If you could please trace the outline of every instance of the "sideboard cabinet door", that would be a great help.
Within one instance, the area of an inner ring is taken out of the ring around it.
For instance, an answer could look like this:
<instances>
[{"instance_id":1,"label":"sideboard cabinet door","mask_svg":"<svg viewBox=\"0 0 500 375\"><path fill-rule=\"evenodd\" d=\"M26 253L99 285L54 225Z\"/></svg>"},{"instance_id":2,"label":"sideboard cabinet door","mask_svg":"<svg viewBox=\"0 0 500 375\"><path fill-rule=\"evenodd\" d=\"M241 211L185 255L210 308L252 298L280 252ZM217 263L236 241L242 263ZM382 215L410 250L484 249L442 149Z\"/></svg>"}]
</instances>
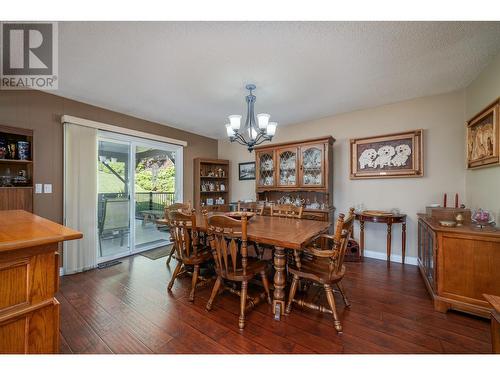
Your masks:
<instances>
[{"instance_id":1,"label":"sideboard cabinet door","mask_svg":"<svg viewBox=\"0 0 500 375\"><path fill-rule=\"evenodd\" d=\"M424 223L420 219L418 222L418 255L420 263L423 268L424 273L426 278L435 292L436 290L436 269L435 265L436 253L436 247L437 245L435 232Z\"/></svg>"}]
</instances>

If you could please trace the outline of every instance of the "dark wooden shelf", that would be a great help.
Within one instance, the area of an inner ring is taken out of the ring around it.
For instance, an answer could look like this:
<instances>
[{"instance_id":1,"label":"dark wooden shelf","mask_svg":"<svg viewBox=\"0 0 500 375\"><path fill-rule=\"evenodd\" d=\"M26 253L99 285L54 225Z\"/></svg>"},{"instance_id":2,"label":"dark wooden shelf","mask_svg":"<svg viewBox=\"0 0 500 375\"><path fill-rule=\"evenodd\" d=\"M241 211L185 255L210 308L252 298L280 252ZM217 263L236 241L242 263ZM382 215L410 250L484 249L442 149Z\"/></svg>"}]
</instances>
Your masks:
<instances>
[{"instance_id":1,"label":"dark wooden shelf","mask_svg":"<svg viewBox=\"0 0 500 375\"><path fill-rule=\"evenodd\" d=\"M17 164L31 164L32 162L31 160L27 160L9 159L0 159L0 163Z\"/></svg>"},{"instance_id":2,"label":"dark wooden shelf","mask_svg":"<svg viewBox=\"0 0 500 375\"><path fill-rule=\"evenodd\" d=\"M207 199L214 199L220 196L224 199L225 203L221 204L214 203L213 206L223 208L222 210L228 210L230 205L228 205L230 186L230 169L229 160L199 158L195 158L194 161L194 208L200 210L203 206L207 208L206 203ZM225 189L224 191L202 191L202 185L207 185L210 180L210 185L224 185ZM226 176L222 177L215 175L221 168ZM209 174L214 174L213 176L209 176Z\"/></svg>"}]
</instances>

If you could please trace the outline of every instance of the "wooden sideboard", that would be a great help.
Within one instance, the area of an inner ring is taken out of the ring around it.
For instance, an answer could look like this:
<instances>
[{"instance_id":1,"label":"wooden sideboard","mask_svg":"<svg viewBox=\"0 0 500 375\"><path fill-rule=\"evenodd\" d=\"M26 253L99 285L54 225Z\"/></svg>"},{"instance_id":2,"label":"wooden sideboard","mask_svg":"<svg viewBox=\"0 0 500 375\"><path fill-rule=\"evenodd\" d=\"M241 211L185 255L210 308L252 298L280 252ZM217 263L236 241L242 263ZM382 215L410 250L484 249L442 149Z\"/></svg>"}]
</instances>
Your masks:
<instances>
[{"instance_id":1,"label":"wooden sideboard","mask_svg":"<svg viewBox=\"0 0 500 375\"><path fill-rule=\"evenodd\" d=\"M426 215L418 214L418 264L428 290L434 301L435 310L442 312L452 309L490 318L491 307L482 294L500 295L500 231L496 228L490 228L478 229L467 221L462 227L444 227L440 225L438 220Z\"/></svg>"},{"instance_id":2,"label":"wooden sideboard","mask_svg":"<svg viewBox=\"0 0 500 375\"><path fill-rule=\"evenodd\" d=\"M32 214L21 210L0 211L0 354L30 354L57 353L59 349L59 303L54 296L58 289L59 277L59 261L58 244L62 241L81 238L81 233Z\"/></svg>"}]
</instances>

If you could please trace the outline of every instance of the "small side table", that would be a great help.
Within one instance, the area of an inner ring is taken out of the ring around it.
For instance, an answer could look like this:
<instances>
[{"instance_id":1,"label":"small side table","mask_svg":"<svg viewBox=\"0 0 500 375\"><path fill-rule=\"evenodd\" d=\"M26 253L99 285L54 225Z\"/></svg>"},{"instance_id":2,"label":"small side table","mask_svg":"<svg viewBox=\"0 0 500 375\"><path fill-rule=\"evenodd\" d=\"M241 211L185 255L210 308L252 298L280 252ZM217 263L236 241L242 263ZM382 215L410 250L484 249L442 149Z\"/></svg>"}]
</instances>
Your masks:
<instances>
[{"instance_id":1,"label":"small side table","mask_svg":"<svg viewBox=\"0 0 500 375\"><path fill-rule=\"evenodd\" d=\"M392 224L402 223L402 263L405 264L406 238L406 214L393 214L389 215L385 214L376 214L361 212L363 213L357 213L355 218L359 221L360 225L360 251L363 256L364 250L364 226L365 222L381 223L385 223L387 226L387 262L390 262L391 252L392 228Z\"/></svg>"},{"instance_id":2,"label":"small side table","mask_svg":"<svg viewBox=\"0 0 500 375\"><path fill-rule=\"evenodd\" d=\"M500 296L498 296L483 294L484 298L488 301L493 308L491 314L491 333L492 349L492 353L496 354L500 354Z\"/></svg>"}]
</instances>

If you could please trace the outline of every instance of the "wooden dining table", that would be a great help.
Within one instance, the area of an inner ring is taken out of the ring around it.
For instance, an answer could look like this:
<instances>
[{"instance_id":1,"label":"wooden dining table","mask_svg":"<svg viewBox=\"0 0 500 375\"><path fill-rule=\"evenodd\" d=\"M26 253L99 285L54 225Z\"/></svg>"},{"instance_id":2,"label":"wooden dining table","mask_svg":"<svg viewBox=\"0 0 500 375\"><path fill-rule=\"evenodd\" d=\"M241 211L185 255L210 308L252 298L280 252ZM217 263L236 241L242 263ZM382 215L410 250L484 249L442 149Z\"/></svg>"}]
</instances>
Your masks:
<instances>
[{"instance_id":1,"label":"wooden dining table","mask_svg":"<svg viewBox=\"0 0 500 375\"><path fill-rule=\"evenodd\" d=\"M261 245L266 245L273 248L273 261L275 272L273 281L274 285L273 302L273 312L275 320L280 320L285 310L285 296L286 276L285 272L286 260L286 249L301 250L305 244L321 233L328 231L330 224L329 222L289 218L282 217L262 216L257 215L251 218L248 223L247 232L248 240L255 242ZM206 232L206 224L202 213L196 212L196 227L198 231ZM217 215L224 215L224 213L210 212L208 216ZM166 224L166 220L158 220L157 223L162 224Z\"/></svg>"}]
</instances>

